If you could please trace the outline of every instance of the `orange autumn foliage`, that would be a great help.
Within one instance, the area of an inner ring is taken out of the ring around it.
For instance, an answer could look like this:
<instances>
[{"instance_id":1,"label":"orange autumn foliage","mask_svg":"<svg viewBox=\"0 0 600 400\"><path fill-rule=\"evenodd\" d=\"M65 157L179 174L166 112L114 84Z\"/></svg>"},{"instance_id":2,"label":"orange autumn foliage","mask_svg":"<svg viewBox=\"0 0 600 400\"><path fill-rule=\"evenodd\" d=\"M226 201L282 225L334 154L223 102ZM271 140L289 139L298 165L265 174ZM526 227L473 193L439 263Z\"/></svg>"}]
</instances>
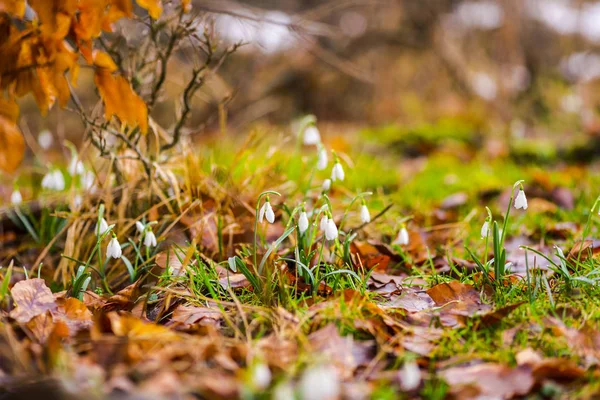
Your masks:
<instances>
[{"instance_id":1,"label":"orange autumn foliage","mask_svg":"<svg viewBox=\"0 0 600 400\"><path fill-rule=\"evenodd\" d=\"M121 123L130 127L139 127L142 132L147 132L147 107L141 97L134 91L127 78L119 74L115 63L108 54L94 50L94 40L104 32L112 30L111 25L122 18L133 17L133 0L27 0L0 0L0 52L3 56L0 62L0 169L9 172L14 171L22 159L25 146L19 130L16 125L18 112L4 110L6 104L11 104L11 110L16 107L15 99L31 93L43 115L57 103L62 107L66 106L71 96L70 83L75 86L80 62L95 67L95 82L104 105L106 119L117 117ZM161 0L137 0L137 4L148 12L151 18L158 19L162 12ZM188 2L183 0L182 7L189 8ZM27 3L33 12L26 12Z\"/></svg>"}]
</instances>

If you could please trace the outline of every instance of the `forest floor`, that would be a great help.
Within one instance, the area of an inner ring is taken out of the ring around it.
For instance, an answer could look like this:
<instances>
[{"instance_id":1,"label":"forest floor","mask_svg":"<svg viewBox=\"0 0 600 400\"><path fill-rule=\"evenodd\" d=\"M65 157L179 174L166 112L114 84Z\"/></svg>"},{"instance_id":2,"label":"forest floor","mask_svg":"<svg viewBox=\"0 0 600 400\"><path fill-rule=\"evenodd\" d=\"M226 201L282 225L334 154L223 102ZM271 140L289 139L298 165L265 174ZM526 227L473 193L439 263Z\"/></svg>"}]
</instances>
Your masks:
<instances>
[{"instance_id":1,"label":"forest floor","mask_svg":"<svg viewBox=\"0 0 600 400\"><path fill-rule=\"evenodd\" d=\"M77 198L78 178L62 166L67 188L59 192L39 189L39 167L18 180L25 202L1 209L0 284L0 393L7 398L25 398L57 391L58 398L354 399L443 398L595 398L600 392L600 296L598 260L599 162L588 155L591 144L559 137L543 141L489 137L451 120L436 125L407 129L392 126L375 130L320 124L328 159L327 168L318 170L319 146L305 145L286 128L261 127L239 140L212 138L163 162L150 181L136 163L123 161L120 179L110 179L109 166L82 159L98 176L94 189ZM323 191L323 181L331 176L336 156L346 176ZM274 223L268 211L260 223L261 210L267 200L273 209ZM120 244L122 257L106 257L114 252L113 236ZM527 209L516 199L521 187L527 198ZM147 245L153 233L158 246Z\"/></svg>"}]
</instances>

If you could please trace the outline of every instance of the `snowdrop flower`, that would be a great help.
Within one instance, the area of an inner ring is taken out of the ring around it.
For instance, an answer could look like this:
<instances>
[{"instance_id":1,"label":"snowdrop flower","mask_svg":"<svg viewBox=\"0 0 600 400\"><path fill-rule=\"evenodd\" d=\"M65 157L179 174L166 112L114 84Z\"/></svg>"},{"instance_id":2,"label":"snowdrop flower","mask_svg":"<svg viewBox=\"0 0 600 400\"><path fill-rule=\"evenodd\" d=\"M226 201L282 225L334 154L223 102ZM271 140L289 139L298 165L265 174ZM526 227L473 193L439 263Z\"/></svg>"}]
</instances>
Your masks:
<instances>
[{"instance_id":1,"label":"snowdrop flower","mask_svg":"<svg viewBox=\"0 0 600 400\"><path fill-rule=\"evenodd\" d=\"M81 195L79 194L77 194L73 197L72 202L71 209L74 210L78 210L80 209L83 202L83 199Z\"/></svg>"},{"instance_id":2,"label":"snowdrop flower","mask_svg":"<svg viewBox=\"0 0 600 400\"><path fill-rule=\"evenodd\" d=\"M528 207L527 199L526 198L523 188L521 187L514 201L514 207L517 209L521 209L526 210Z\"/></svg>"},{"instance_id":3,"label":"snowdrop flower","mask_svg":"<svg viewBox=\"0 0 600 400\"><path fill-rule=\"evenodd\" d=\"M489 230L489 221L486 219L481 228L481 233L480 231L481 237L482 239L488 236Z\"/></svg>"},{"instance_id":4,"label":"snowdrop flower","mask_svg":"<svg viewBox=\"0 0 600 400\"><path fill-rule=\"evenodd\" d=\"M107 247L106 258L112 258L110 257L117 259L121 257L122 256L122 252L120 244L117 239L117 237L113 235L113 237L109 243Z\"/></svg>"},{"instance_id":5,"label":"snowdrop flower","mask_svg":"<svg viewBox=\"0 0 600 400\"><path fill-rule=\"evenodd\" d=\"M53 142L53 137L49 130L45 130L41 132L40 132L38 136L38 143L43 150L47 150L52 146Z\"/></svg>"},{"instance_id":6,"label":"snowdrop flower","mask_svg":"<svg viewBox=\"0 0 600 400\"><path fill-rule=\"evenodd\" d=\"M157 245L157 240L155 235L152 230L153 229L148 229L145 234L144 243L145 247L156 247Z\"/></svg>"},{"instance_id":7,"label":"snowdrop flower","mask_svg":"<svg viewBox=\"0 0 600 400\"><path fill-rule=\"evenodd\" d=\"M99 223L96 227L95 232L97 236L101 236L108 231L109 227L107 221L104 219L106 218L102 218Z\"/></svg>"},{"instance_id":8,"label":"snowdrop flower","mask_svg":"<svg viewBox=\"0 0 600 400\"><path fill-rule=\"evenodd\" d=\"M89 190L93 188L94 186L95 180L95 176L93 172L91 171L85 171L80 175L81 179L81 183L83 187L85 190Z\"/></svg>"},{"instance_id":9,"label":"snowdrop flower","mask_svg":"<svg viewBox=\"0 0 600 400\"><path fill-rule=\"evenodd\" d=\"M325 214L321 219L320 224L319 226L322 231L325 231L327 228L328 218Z\"/></svg>"},{"instance_id":10,"label":"snowdrop flower","mask_svg":"<svg viewBox=\"0 0 600 400\"><path fill-rule=\"evenodd\" d=\"M372 220L371 219L370 213L366 204L364 202L361 207L360 214L361 222L364 223L368 223Z\"/></svg>"},{"instance_id":11,"label":"snowdrop flower","mask_svg":"<svg viewBox=\"0 0 600 400\"><path fill-rule=\"evenodd\" d=\"M409 236L408 232L404 226L403 225L399 232L397 237L394 241L393 244L400 245L408 245L409 243Z\"/></svg>"},{"instance_id":12,"label":"snowdrop flower","mask_svg":"<svg viewBox=\"0 0 600 400\"><path fill-rule=\"evenodd\" d=\"M331 177L331 181L334 182L337 180L342 181L344 180L345 176L343 168L339 161L336 161L332 170Z\"/></svg>"},{"instance_id":13,"label":"snowdrop flower","mask_svg":"<svg viewBox=\"0 0 600 400\"><path fill-rule=\"evenodd\" d=\"M309 223L306 211L302 211L299 218L298 223L298 228L301 236L305 233L309 226Z\"/></svg>"},{"instance_id":14,"label":"snowdrop flower","mask_svg":"<svg viewBox=\"0 0 600 400\"><path fill-rule=\"evenodd\" d=\"M139 233L143 233L145 231L146 227L141 221L136 221L135 226L136 224L136 228Z\"/></svg>"},{"instance_id":15,"label":"snowdrop flower","mask_svg":"<svg viewBox=\"0 0 600 400\"><path fill-rule=\"evenodd\" d=\"M84 166L81 160L80 161L77 157L73 157L68 167L68 171L71 176L75 176L77 174L83 174L85 171Z\"/></svg>"},{"instance_id":16,"label":"snowdrop flower","mask_svg":"<svg viewBox=\"0 0 600 400\"><path fill-rule=\"evenodd\" d=\"M322 186L322 190L325 191L329 191L331 187L331 179L325 179L323 182Z\"/></svg>"},{"instance_id":17,"label":"snowdrop flower","mask_svg":"<svg viewBox=\"0 0 600 400\"><path fill-rule=\"evenodd\" d=\"M324 146L320 146L318 154L317 170L324 170L327 166L328 162L328 158L327 151Z\"/></svg>"},{"instance_id":18,"label":"snowdrop flower","mask_svg":"<svg viewBox=\"0 0 600 400\"><path fill-rule=\"evenodd\" d=\"M276 386L273 392L273 400L291 400L295 399L294 390L294 389L290 383L286 382L284 382Z\"/></svg>"},{"instance_id":19,"label":"snowdrop flower","mask_svg":"<svg viewBox=\"0 0 600 400\"><path fill-rule=\"evenodd\" d=\"M259 212L259 222L262 223L264 218L266 217L266 219L269 223L273 223L275 219L274 212L271 205L268 196L266 200L266 201L261 208Z\"/></svg>"},{"instance_id":20,"label":"snowdrop flower","mask_svg":"<svg viewBox=\"0 0 600 400\"><path fill-rule=\"evenodd\" d=\"M62 174L59 170L55 170L50 172L43 177L41 184L42 188L50 190L60 191L64 190L65 186L65 182Z\"/></svg>"},{"instance_id":21,"label":"snowdrop flower","mask_svg":"<svg viewBox=\"0 0 600 400\"><path fill-rule=\"evenodd\" d=\"M232 271L237 272L236 257L237 256L233 256L228 258L228 263L229 267Z\"/></svg>"},{"instance_id":22,"label":"snowdrop flower","mask_svg":"<svg viewBox=\"0 0 600 400\"><path fill-rule=\"evenodd\" d=\"M271 381L272 376L269 367L265 364L259 362L253 369L251 377L253 385L258 389L262 390L268 387Z\"/></svg>"},{"instance_id":23,"label":"snowdrop flower","mask_svg":"<svg viewBox=\"0 0 600 400\"><path fill-rule=\"evenodd\" d=\"M310 125L304 130L303 137L303 141L304 145L315 145L320 143L321 141L320 133L316 126L314 125Z\"/></svg>"},{"instance_id":24,"label":"snowdrop flower","mask_svg":"<svg viewBox=\"0 0 600 400\"><path fill-rule=\"evenodd\" d=\"M326 225L325 234L327 240L335 240L338 236L338 230L334 221L332 218L329 218Z\"/></svg>"},{"instance_id":25,"label":"snowdrop flower","mask_svg":"<svg viewBox=\"0 0 600 400\"><path fill-rule=\"evenodd\" d=\"M302 400L329 400L339 398L340 394L340 383L338 375L335 369L330 366L317 366L309 369L305 371L299 383Z\"/></svg>"},{"instance_id":26,"label":"snowdrop flower","mask_svg":"<svg viewBox=\"0 0 600 400\"><path fill-rule=\"evenodd\" d=\"M416 390L419 386L421 381L421 372L418 365L415 361L411 361L405 363L402 368L399 372L401 382L401 386L403 390L408 391Z\"/></svg>"},{"instance_id":27,"label":"snowdrop flower","mask_svg":"<svg viewBox=\"0 0 600 400\"><path fill-rule=\"evenodd\" d=\"M14 205L18 205L22 203L23 199L21 193L18 189L16 189L12 192L11 197L11 203Z\"/></svg>"}]
</instances>

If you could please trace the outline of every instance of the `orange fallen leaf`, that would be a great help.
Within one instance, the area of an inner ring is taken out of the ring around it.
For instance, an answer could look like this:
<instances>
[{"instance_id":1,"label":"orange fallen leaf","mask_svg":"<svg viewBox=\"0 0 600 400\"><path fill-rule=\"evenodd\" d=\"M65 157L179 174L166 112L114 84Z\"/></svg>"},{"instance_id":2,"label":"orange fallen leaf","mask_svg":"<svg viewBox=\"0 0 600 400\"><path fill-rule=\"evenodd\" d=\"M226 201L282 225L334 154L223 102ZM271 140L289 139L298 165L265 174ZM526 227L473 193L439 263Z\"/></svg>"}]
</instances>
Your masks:
<instances>
[{"instance_id":1,"label":"orange fallen leaf","mask_svg":"<svg viewBox=\"0 0 600 400\"><path fill-rule=\"evenodd\" d=\"M177 340L178 336L176 333L163 326L143 321L129 314L114 312L109 312L107 316L111 324L112 331L118 336L125 336L132 340L141 341L164 341Z\"/></svg>"}]
</instances>

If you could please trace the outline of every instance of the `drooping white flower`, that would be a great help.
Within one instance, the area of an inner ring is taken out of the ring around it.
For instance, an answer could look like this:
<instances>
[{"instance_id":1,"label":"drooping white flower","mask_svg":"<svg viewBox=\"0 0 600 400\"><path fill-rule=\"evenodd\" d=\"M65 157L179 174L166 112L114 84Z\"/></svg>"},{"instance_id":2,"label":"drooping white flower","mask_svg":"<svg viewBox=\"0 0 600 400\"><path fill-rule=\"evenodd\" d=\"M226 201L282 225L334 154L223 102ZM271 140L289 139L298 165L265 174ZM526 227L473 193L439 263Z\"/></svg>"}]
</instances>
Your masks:
<instances>
[{"instance_id":1,"label":"drooping white flower","mask_svg":"<svg viewBox=\"0 0 600 400\"><path fill-rule=\"evenodd\" d=\"M271 203L267 203L267 207L266 209L265 216L267 220L269 223L273 223L275 219L274 211L273 210L270 204Z\"/></svg>"},{"instance_id":2,"label":"drooping white flower","mask_svg":"<svg viewBox=\"0 0 600 400\"><path fill-rule=\"evenodd\" d=\"M272 400L291 400L295 399L294 390L293 386L287 382L278 384L273 391L273 395Z\"/></svg>"},{"instance_id":3,"label":"drooping white flower","mask_svg":"<svg viewBox=\"0 0 600 400\"><path fill-rule=\"evenodd\" d=\"M141 221L136 221L135 225L137 230L139 233L143 233L145 231L146 227Z\"/></svg>"},{"instance_id":4,"label":"drooping white flower","mask_svg":"<svg viewBox=\"0 0 600 400\"><path fill-rule=\"evenodd\" d=\"M75 211L80 209L83 202L83 199L81 195L80 194L76 194L72 199L71 208L74 212Z\"/></svg>"},{"instance_id":5,"label":"drooping white flower","mask_svg":"<svg viewBox=\"0 0 600 400\"><path fill-rule=\"evenodd\" d=\"M394 241L393 244L400 245L408 245L409 243L409 236L408 232L405 227L402 227L399 232L397 237Z\"/></svg>"},{"instance_id":6,"label":"drooping white flower","mask_svg":"<svg viewBox=\"0 0 600 400\"><path fill-rule=\"evenodd\" d=\"M339 162L339 161L334 164L332 171L331 178L332 183L333 182L337 181L335 180L343 181L345 177L344 171L342 166Z\"/></svg>"},{"instance_id":7,"label":"drooping white flower","mask_svg":"<svg viewBox=\"0 0 600 400\"><path fill-rule=\"evenodd\" d=\"M228 258L228 264L230 269L235 272L237 271L236 258L237 257L233 256Z\"/></svg>"},{"instance_id":8,"label":"drooping white flower","mask_svg":"<svg viewBox=\"0 0 600 400\"><path fill-rule=\"evenodd\" d=\"M366 204L363 204L361 207L360 214L361 222L364 223L368 223L372 220L371 219L370 213Z\"/></svg>"},{"instance_id":9,"label":"drooping white flower","mask_svg":"<svg viewBox=\"0 0 600 400\"><path fill-rule=\"evenodd\" d=\"M340 394L340 383L337 371L332 366L316 366L305 371L299 383L302 400L330 400L339 398Z\"/></svg>"},{"instance_id":10,"label":"drooping white flower","mask_svg":"<svg viewBox=\"0 0 600 400\"><path fill-rule=\"evenodd\" d=\"M515 199L514 203L514 207L517 209L521 209L525 210L529 207L528 206L527 200L524 192L523 189L520 189Z\"/></svg>"},{"instance_id":11,"label":"drooping white flower","mask_svg":"<svg viewBox=\"0 0 600 400\"><path fill-rule=\"evenodd\" d=\"M70 163L68 167L68 171L71 176L75 176L77 174L83 174L85 171L84 165L83 165L82 161L77 158L79 157L73 157L70 162Z\"/></svg>"},{"instance_id":12,"label":"drooping white flower","mask_svg":"<svg viewBox=\"0 0 600 400\"><path fill-rule=\"evenodd\" d=\"M299 218L298 223L298 228L301 235L303 235L306 230L308 229L309 223L306 211L302 211Z\"/></svg>"},{"instance_id":13,"label":"drooping white flower","mask_svg":"<svg viewBox=\"0 0 600 400\"><path fill-rule=\"evenodd\" d=\"M105 218L102 218L99 223L96 227L95 232L97 236L101 236L106 232L108 231L109 227L107 221L106 222Z\"/></svg>"},{"instance_id":14,"label":"drooping white flower","mask_svg":"<svg viewBox=\"0 0 600 400\"><path fill-rule=\"evenodd\" d=\"M107 258L111 258L117 259L121 257L122 256L122 252L120 244L116 236L113 236L107 247L106 256Z\"/></svg>"},{"instance_id":15,"label":"drooping white flower","mask_svg":"<svg viewBox=\"0 0 600 400\"><path fill-rule=\"evenodd\" d=\"M419 367L415 361L411 361L405 363L399 372L401 384L402 389L406 391L411 391L416 389L419 387L421 380L421 372Z\"/></svg>"},{"instance_id":16,"label":"drooping white flower","mask_svg":"<svg viewBox=\"0 0 600 400\"><path fill-rule=\"evenodd\" d=\"M489 222L487 219L483 224L481 228L481 238L484 238L488 236L489 230Z\"/></svg>"},{"instance_id":17,"label":"drooping white flower","mask_svg":"<svg viewBox=\"0 0 600 400\"><path fill-rule=\"evenodd\" d=\"M42 188L50 190L60 191L64 190L65 186L65 182L62 173L58 170L54 170L45 175L42 180L41 184Z\"/></svg>"},{"instance_id":18,"label":"drooping white flower","mask_svg":"<svg viewBox=\"0 0 600 400\"><path fill-rule=\"evenodd\" d=\"M271 371L267 365L263 363L258 363L253 369L251 377L253 386L258 389L262 390L268 387L271 381L272 377Z\"/></svg>"},{"instance_id":19,"label":"drooping white flower","mask_svg":"<svg viewBox=\"0 0 600 400\"><path fill-rule=\"evenodd\" d=\"M151 229L150 229L146 231L144 239L144 245L147 247L156 247L157 245L157 240L155 235Z\"/></svg>"},{"instance_id":20,"label":"drooping white flower","mask_svg":"<svg viewBox=\"0 0 600 400\"><path fill-rule=\"evenodd\" d=\"M320 221L320 225L319 226L322 231L325 231L327 229L328 217L325 215L324 214Z\"/></svg>"},{"instance_id":21,"label":"drooping white flower","mask_svg":"<svg viewBox=\"0 0 600 400\"><path fill-rule=\"evenodd\" d=\"M85 171L80 175L82 187L86 190L89 190L93 188L95 183L95 178L96 180L95 174L91 171Z\"/></svg>"},{"instance_id":22,"label":"drooping white flower","mask_svg":"<svg viewBox=\"0 0 600 400\"><path fill-rule=\"evenodd\" d=\"M22 203L23 199L21 193L18 189L16 189L12 192L11 197L11 203L14 205L18 205Z\"/></svg>"},{"instance_id":23,"label":"drooping white flower","mask_svg":"<svg viewBox=\"0 0 600 400\"><path fill-rule=\"evenodd\" d=\"M259 222L262 223L264 218L266 217L266 219L269 223L273 223L275 219L274 212L271 205L269 201L267 200L263 205L260 210L259 213Z\"/></svg>"},{"instance_id":24,"label":"drooping white flower","mask_svg":"<svg viewBox=\"0 0 600 400\"><path fill-rule=\"evenodd\" d=\"M43 150L47 150L52 146L53 142L53 137L49 130L45 130L41 132L40 132L38 136L38 143Z\"/></svg>"},{"instance_id":25,"label":"drooping white flower","mask_svg":"<svg viewBox=\"0 0 600 400\"><path fill-rule=\"evenodd\" d=\"M327 166L328 162L328 158L327 151L324 147L320 147L318 154L318 158L317 167L318 170L324 170Z\"/></svg>"},{"instance_id":26,"label":"drooping white flower","mask_svg":"<svg viewBox=\"0 0 600 400\"><path fill-rule=\"evenodd\" d=\"M304 130L303 137L303 141L304 145L315 145L321 142L321 138L320 133L318 129L315 125L310 125Z\"/></svg>"},{"instance_id":27,"label":"drooping white flower","mask_svg":"<svg viewBox=\"0 0 600 400\"><path fill-rule=\"evenodd\" d=\"M338 230L336 225L333 219L329 218L327 222L327 225L325 231L325 235L327 240L333 240L337 238L338 236Z\"/></svg>"},{"instance_id":28,"label":"drooping white flower","mask_svg":"<svg viewBox=\"0 0 600 400\"><path fill-rule=\"evenodd\" d=\"M331 179L325 179L322 184L322 190L324 191L328 191L331 187Z\"/></svg>"}]
</instances>

